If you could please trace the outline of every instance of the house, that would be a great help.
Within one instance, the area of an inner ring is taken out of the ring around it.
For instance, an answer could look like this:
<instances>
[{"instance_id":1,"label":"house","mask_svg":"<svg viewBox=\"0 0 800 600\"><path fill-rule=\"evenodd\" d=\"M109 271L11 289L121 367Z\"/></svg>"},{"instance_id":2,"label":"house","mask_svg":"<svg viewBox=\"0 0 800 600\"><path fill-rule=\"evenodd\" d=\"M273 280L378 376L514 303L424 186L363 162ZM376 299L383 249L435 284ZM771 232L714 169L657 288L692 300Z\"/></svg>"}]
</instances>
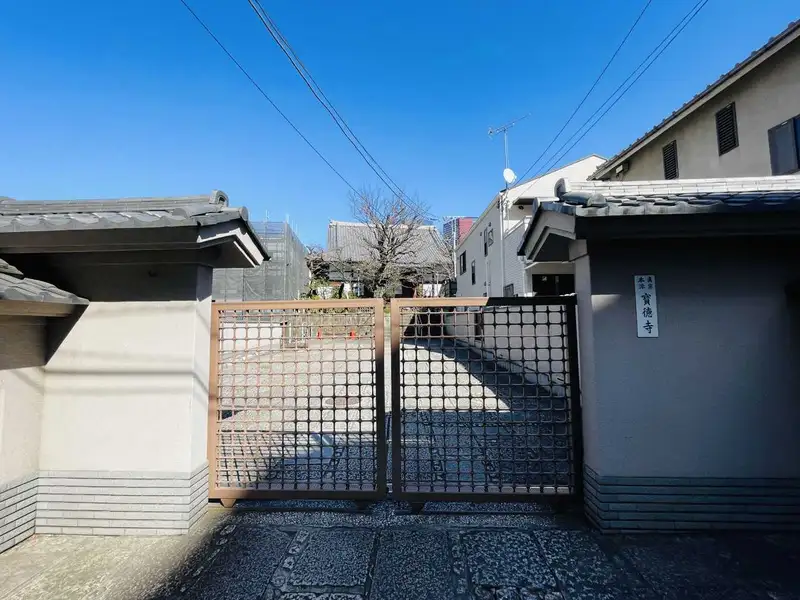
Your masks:
<instances>
[{"instance_id":1,"label":"house","mask_svg":"<svg viewBox=\"0 0 800 600\"><path fill-rule=\"evenodd\" d=\"M536 178L521 183L497 194L479 217L474 222L455 250L456 260L457 294L463 297L498 296L525 296L546 290L564 275L569 279L572 265L547 265L526 264L517 257L516 251L535 207L536 198L551 197L554 183L561 178L587 179L605 159L596 155L591 155ZM565 280L562 285L570 283Z\"/></svg>"},{"instance_id":2,"label":"house","mask_svg":"<svg viewBox=\"0 0 800 600\"><path fill-rule=\"evenodd\" d=\"M592 179L618 181L784 175L800 171L800 20L793 23L626 148L602 165Z\"/></svg>"},{"instance_id":3,"label":"house","mask_svg":"<svg viewBox=\"0 0 800 600\"><path fill-rule=\"evenodd\" d=\"M539 203L518 252L531 261L569 261L574 265L584 446L584 494L586 514L603 530L755 528L800 529L800 314L800 177L778 177L610 182L561 180L555 186L556 201Z\"/></svg>"},{"instance_id":4,"label":"house","mask_svg":"<svg viewBox=\"0 0 800 600\"><path fill-rule=\"evenodd\" d=\"M393 295L400 297L413 296L420 286L424 296L438 296L444 282L448 280L452 271L452 263L438 230L433 225L420 225L411 229L407 239L395 243L396 248L390 251L396 260L392 260L388 279L397 286ZM345 293L361 296L369 292L365 286L364 274L372 270L374 266L379 264L378 253L379 238L374 225L357 222L329 221L327 247L324 258L327 263L328 278L333 283L340 284ZM399 225L397 229L405 231L405 226Z\"/></svg>"},{"instance_id":5,"label":"house","mask_svg":"<svg viewBox=\"0 0 800 600\"><path fill-rule=\"evenodd\" d=\"M231 207L224 192L203 196L85 201L0 201L0 511L0 552L35 533L114 534L173 534L185 532L203 513L207 504L211 286L213 268L257 266L269 257L241 209Z\"/></svg>"}]
</instances>

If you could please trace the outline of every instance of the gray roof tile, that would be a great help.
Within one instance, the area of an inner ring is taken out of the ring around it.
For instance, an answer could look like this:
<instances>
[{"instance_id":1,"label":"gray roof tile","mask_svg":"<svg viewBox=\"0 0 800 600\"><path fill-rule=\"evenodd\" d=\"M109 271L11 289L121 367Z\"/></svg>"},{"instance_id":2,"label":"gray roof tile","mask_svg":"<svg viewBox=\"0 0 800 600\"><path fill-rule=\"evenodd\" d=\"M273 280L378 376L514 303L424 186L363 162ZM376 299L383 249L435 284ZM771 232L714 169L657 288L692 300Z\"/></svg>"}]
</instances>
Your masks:
<instances>
[{"instance_id":1,"label":"gray roof tile","mask_svg":"<svg viewBox=\"0 0 800 600\"><path fill-rule=\"evenodd\" d=\"M52 303L82 305L89 304L88 300L77 296L69 292L60 289L49 283L25 277L19 270L0 258L0 300Z\"/></svg>"},{"instance_id":2,"label":"gray roof tile","mask_svg":"<svg viewBox=\"0 0 800 600\"><path fill-rule=\"evenodd\" d=\"M558 202L545 202L540 205L540 210L561 212L583 217L672 214L727 213L760 212L800 212L800 190L774 190L760 191L746 190L732 191L637 194L638 195L614 195L610 193L583 191L574 191L563 194Z\"/></svg>"},{"instance_id":3,"label":"gray roof tile","mask_svg":"<svg viewBox=\"0 0 800 600\"><path fill-rule=\"evenodd\" d=\"M216 191L206 196L194 196L92 200L48 201L18 201L8 198L0 198L0 234L9 233L110 229L127 229L207 226L229 221L242 220L253 238L267 257L266 250L249 223L247 209L230 207L227 196L222 192Z\"/></svg>"},{"instance_id":4,"label":"gray roof tile","mask_svg":"<svg viewBox=\"0 0 800 600\"><path fill-rule=\"evenodd\" d=\"M357 262L366 260L371 256L368 241L373 234L370 225L354 222L330 221L328 231L328 238L327 255L332 259ZM420 226L414 233L412 240L402 258L403 266L429 266L449 263L446 247L437 229L432 226Z\"/></svg>"}]
</instances>

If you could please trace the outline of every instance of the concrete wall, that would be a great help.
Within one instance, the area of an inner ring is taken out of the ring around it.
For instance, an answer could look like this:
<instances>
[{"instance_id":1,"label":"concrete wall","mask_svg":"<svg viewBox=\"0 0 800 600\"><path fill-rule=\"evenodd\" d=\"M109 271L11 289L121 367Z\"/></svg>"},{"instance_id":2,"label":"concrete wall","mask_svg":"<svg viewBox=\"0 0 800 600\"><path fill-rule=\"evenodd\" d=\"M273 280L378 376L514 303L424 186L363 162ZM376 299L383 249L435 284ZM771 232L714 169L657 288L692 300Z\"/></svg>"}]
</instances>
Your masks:
<instances>
[{"instance_id":1,"label":"concrete wall","mask_svg":"<svg viewBox=\"0 0 800 600\"><path fill-rule=\"evenodd\" d=\"M800 306L789 303L783 286L800 277L799 243L731 240L639 242L635 244L589 245L589 257L576 260L576 283L579 299L581 379L585 429L585 463L591 471L595 494L605 497L602 519L613 520L608 498L616 498L618 505L628 492L641 501L686 504L675 499L676 487L690 497L709 495L708 477L718 482L717 497L751 496L749 505L795 504L787 510L800 523ZM633 279L636 274L656 275L660 338L637 339ZM653 519L674 522L676 517L661 509ZM778 491L765 491L765 479L780 481ZM630 509L627 514L644 520L644 508ZM622 485L616 492L609 490L609 485ZM739 511L748 503L738 500ZM785 494L787 486L797 491Z\"/></svg>"},{"instance_id":2,"label":"concrete wall","mask_svg":"<svg viewBox=\"0 0 800 600\"><path fill-rule=\"evenodd\" d=\"M664 178L662 147L673 140L677 140L679 175L681 179L692 178L748 176L772 176L767 131L771 128L790 118L800 115L800 42L796 42L775 58L750 73L688 117L653 140L629 160L629 171L611 178L629 180L659 180ZM715 112L735 101L739 141L738 147L720 156L717 144Z\"/></svg>"},{"instance_id":3,"label":"concrete wall","mask_svg":"<svg viewBox=\"0 0 800 600\"><path fill-rule=\"evenodd\" d=\"M205 460L210 310L210 270L190 266L163 270L154 276L152 270L115 267L88 269L67 275L77 292L93 300L55 351L46 368L46 398L43 417L40 469L49 470L190 472ZM117 301L115 298L143 297L137 301ZM147 296L174 300L148 300Z\"/></svg>"},{"instance_id":4,"label":"concrete wall","mask_svg":"<svg viewBox=\"0 0 800 600\"><path fill-rule=\"evenodd\" d=\"M40 438L40 421L44 398L44 377L42 368L45 358L45 320L40 319L0 316L0 552L25 539L33 534L35 518L36 488Z\"/></svg>"}]
</instances>

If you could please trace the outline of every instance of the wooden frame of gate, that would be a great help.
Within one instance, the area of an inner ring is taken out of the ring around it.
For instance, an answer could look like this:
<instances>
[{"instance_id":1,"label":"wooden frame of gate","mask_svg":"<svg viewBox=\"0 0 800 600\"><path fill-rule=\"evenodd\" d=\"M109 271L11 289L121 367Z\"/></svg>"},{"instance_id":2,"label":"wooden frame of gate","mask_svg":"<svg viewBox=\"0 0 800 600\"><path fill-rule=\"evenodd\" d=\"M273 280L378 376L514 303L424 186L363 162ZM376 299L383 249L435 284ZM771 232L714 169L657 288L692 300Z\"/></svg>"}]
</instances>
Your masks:
<instances>
[{"instance_id":1,"label":"wooden frame of gate","mask_svg":"<svg viewBox=\"0 0 800 600\"><path fill-rule=\"evenodd\" d=\"M579 392L576 296L508 298L428 298L392 299L391 304L391 398L392 498L418 504L431 500L498 501L533 499L555 499L582 493L582 424ZM559 362L561 383L555 386L552 373L548 385L540 385L540 371L524 373L525 362L534 362L545 352L551 367ZM488 361L484 355L487 340L506 347L510 359L515 351L522 361L504 360L496 349ZM483 389L475 398L469 385L462 382L483 377ZM440 407L434 397L434 379L438 375ZM452 385L448 385L444 356L448 357ZM524 327L538 329L546 326L547 332L523 331ZM507 382L507 395L501 399L501 390ZM489 387L496 388L497 393L487 397ZM415 392L406 398L405 385ZM512 371L522 363L522 373ZM524 358L532 351L537 359ZM536 378L534 385L528 381L533 374ZM487 324L487 314L491 314L492 324ZM413 400L417 406L405 406Z\"/></svg>"},{"instance_id":2,"label":"wooden frame of gate","mask_svg":"<svg viewBox=\"0 0 800 600\"><path fill-rule=\"evenodd\" d=\"M559 498L581 494L582 453L575 295L571 296L520 298L412 298L391 300L391 498L417 503L433 500L488 501ZM379 299L212 303L210 381L208 424L209 497L229 505L238 499L326 499L379 500L387 497L388 450L385 411L384 302ZM547 365L549 379L542 380L541 364Z\"/></svg>"},{"instance_id":3,"label":"wooden frame of gate","mask_svg":"<svg viewBox=\"0 0 800 600\"><path fill-rule=\"evenodd\" d=\"M231 506L236 499L269 499L286 498L377 500L387 496L384 358L384 305L381 299L358 300L321 300L212 303L210 381L208 428L209 496ZM345 452L357 451L354 456L328 458L324 454L341 450L325 438L364 437L369 443L356 447L344 447ZM337 481L335 470L332 480L322 473L322 462L341 460L347 469ZM348 403L353 391L359 406L337 407L334 387L345 386ZM334 431L313 431L314 424L322 427L326 411L333 420ZM284 406L282 392L292 392L293 407ZM370 480L349 478L352 472L372 474ZM305 459L286 455L304 449ZM318 363L322 366L317 374L310 365ZM337 383L343 374L345 383ZM306 444L296 442L305 437ZM343 423L344 431L336 430Z\"/></svg>"}]
</instances>

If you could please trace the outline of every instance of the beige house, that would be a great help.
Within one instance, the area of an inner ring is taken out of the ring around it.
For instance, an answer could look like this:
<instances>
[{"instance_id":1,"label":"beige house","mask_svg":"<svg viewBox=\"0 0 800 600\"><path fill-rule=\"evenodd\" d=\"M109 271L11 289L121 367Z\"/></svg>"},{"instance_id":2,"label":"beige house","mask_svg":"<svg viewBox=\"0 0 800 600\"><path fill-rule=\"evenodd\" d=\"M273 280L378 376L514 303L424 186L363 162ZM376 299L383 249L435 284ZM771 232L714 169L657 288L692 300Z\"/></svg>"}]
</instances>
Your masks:
<instances>
[{"instance_id":1,"label":"beige house","mask_svg":"<svg viewBox=\"0 0 800 600\"><path fill-rule=\"evenodd\" d=\"M0 552L36 533L168 535L187 531L207 505L207 461L211 296L212 268L256 266L268 256L249 224L244 209L230 208L225 193L215 192L208 196L63 202L0 201Z\"/></svg>"},{"instance_id":2,"label":"beige house","mask_svg":"<svg viewBox=\"0 0 800 600\"><path fill-rule=\"evenodd\" d=\"M572 262L575 270L584 448L584 496L587 515L603 530L748 528L800 529L800 261L800 176L698 180L624 182L560 181L555 188L556 202L540 203L519 250L529 260Z\"/></svg>"},{"instance_id":3,"label":"beige house","mask_svg":"<svg viewBox=\"0 0 800 600\"><path fill-rule=\"evenodd\" d=\"M794 22L628 147L606 162L593 174L593 179L620 181L786 175L800 171L800 20Z\"/></svg>"}]
</instances>

